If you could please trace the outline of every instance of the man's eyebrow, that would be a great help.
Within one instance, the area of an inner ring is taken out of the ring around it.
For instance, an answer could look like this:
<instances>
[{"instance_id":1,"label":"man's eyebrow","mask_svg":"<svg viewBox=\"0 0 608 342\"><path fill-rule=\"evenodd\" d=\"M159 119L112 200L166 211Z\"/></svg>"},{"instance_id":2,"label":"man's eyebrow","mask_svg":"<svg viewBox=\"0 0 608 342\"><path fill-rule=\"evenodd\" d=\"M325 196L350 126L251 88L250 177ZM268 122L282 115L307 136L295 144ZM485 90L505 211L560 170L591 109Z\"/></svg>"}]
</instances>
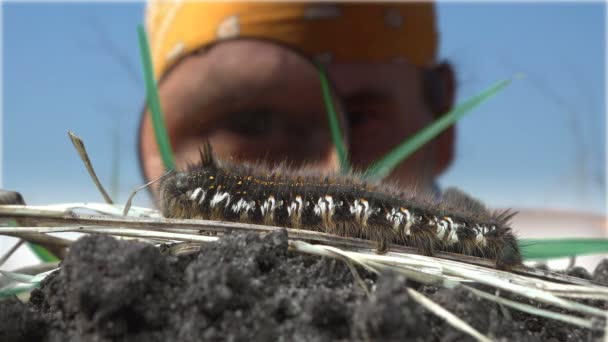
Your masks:
<instances>
[{"instance_id":1,"label":"man's eyebrow","mask_svg":"<svg viewBox=\"0 0 608 342\"><path fill-rule=\"evenodd\" d=\"M343 100L346 105L361 105L379 103L391 101L393 98L393 94L389 92L382 91L378 89L373 89L368 88L364 89L359 89L343 96Z\"/></svg>"}]
</instances>

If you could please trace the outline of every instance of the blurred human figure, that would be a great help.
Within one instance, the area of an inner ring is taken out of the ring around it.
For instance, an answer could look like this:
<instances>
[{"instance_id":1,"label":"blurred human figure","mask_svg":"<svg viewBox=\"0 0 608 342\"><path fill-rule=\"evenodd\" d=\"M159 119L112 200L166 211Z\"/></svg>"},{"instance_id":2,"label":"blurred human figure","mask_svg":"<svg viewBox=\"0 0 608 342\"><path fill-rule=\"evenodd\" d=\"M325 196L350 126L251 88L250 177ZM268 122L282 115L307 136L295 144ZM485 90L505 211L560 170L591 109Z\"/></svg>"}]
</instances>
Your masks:
<instances>
[{"instance_id":1,"label":"blurred human figure","mask_svg":"<svg viewBox=\"0 0 608 342\"><path fill-rule=\"evenodd\" d=\"M271 163L287 160L294 166L306 164L325 170L337 170L336 148L332 143L318 73L313 61L322 63L328 72L351 163L354 169L363 170L398 144L451 109L455 95L455 82L451 64L437 60L438 40L433 3L314 3L158 2L148 3L146 21L165 120L178 167L198 159L198 150L205 139L211 142L218 157L240 160L264 160ZM454 129L450 128L396 167L389 177L399 183L432 188L435 179L451 164L454 147ZM164 172L148 112L143 114L140 128L139 151L143 173L147 179L154 179Z\"/></svg>"}]
</instances>

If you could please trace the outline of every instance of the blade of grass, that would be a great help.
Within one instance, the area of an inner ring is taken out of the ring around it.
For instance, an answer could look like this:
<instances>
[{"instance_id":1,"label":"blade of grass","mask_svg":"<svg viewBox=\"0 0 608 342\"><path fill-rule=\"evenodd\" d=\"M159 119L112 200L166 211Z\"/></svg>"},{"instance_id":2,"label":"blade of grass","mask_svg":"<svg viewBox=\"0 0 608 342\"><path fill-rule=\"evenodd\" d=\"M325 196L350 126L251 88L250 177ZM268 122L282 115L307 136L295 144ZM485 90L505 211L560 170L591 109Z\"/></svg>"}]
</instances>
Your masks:
<instances>
[{"instance_id":1,"label":"blade of grass","mask_svg":"<svg viewBox=\"0 0 608 342\"><path fill-rule=\"evenodd\" d=\"M348 153L346 149L344 137L341 132L338 118L334 108L329 85L324 67L320 63L316 63L321 84L324 101L328 117L332 139L337 151L339 159L341 172L346 174L350 169L348 158Z\"/></svg>"},{"instance_id":2,"label":"blade of grass","mask_svg":"<svg viewBox=\"0 0 608 342\"><path fill-rule=\"evenodd\" d=\"M43 272L39 273L33 276L33 277L31 280L32 283L38 283L38 284L43 280L50 274L60 269L59 267Z\"/></svg>"},{"instance_id":3,"label":"blade of grass","mask_svg":"<svg viewBox=\"0 0 608 342\"><path fill-rule=\"evenodd\" d=\"M24 293L29 292L38 286L38 284L31 284L15 283L4 288L0 288L0 299L12 296L14 295L17 296Z\"/></svg>"},{"instance_id":4,"label":"blade of grass","mask_svg":"<svg viewBox=\"0 0 608 342\"><path fill-rule=\"evenodd\" d=\"M419 292L411 288L407 288L407 292L414 300L437 316L443 319L453 327L469 335L478 341L491 342L492 340L482 334L474 328L465 322L460 318L425 296Z\"/></svg>"},{"instance_id":5,"label":"blade of grass","mask_svg":"<svg viewBox=\"0 0 608 342\"><path fill-rule=\"evenodd\" d=\"M36 244L28 243L27 245L37 257L40 261L45 262L53 262L61 260L59 259L45 248Z\"/></svg>"},{"instance_id":6,"label":"blade of grass","mask_svg":"<svg viewBox=\"0 0 608 342\"><path fill-rule=\"evenodd\" d=\"M592 320L580 318L576 316L558 313L543 309L537 308L531 305L521 303L484 292L466 285L461 285L466 289L472 292L478 296L487 300L493 301L512 308L521 311L534 315L556 320L566 323L571 324L590 329L594 329Z\"/></svg>"},{"instance_id":7,"label":"blade of grass","mask_svg":"<svg viewBox=\"0 0 608 342\"><path fill-rule=\"evenodd\" d=\"M85 167L98 190L104 199L106 203L110 204L114 203L101 183L96 173L85 147L83 140L73 132L67 131L68 135L79 156L84 163Z\"/></svg>"},{"instance_id":8,"label":"blade of grass","mask_svg":"<svg viewBox=\"0 0 608 342\"><path fill-rule=\"evenodd\" d=\"M30 243L26 243L26 244L31 251L35 254L39 261L44 262L52 262L59 261L59 260L54 254L50 252L45 248L36 244ZM8 222L8 226L13 227L17 227L17 224L15 220L11 220Z\"/></svg>"},{"instance_id":9,"label":"blade of grass","mask_svg":"<svg viewBox=\"0 0 608 342\"><path fill-rule=\"evenodd\" d=\"M451 111L439 118L429 125L418 132L413 136L402 143L375 163L367 170L366 175L375 178L383 178L389 175L392 170L404 160L415 152L422 146L438 135L476 107L502 90L512 82L512 79L507 79L496 83L481 93L469 99Z\"/></svg>"},{"instance_id":10,"label":"blade of grass","mask_svg":"<svg viewBox=\"0 0 608 342\"><path fill-rule=\"evenodd\" d=\"M147 35L141 23L138 28L139 45L146 87L147 101L148 108L151 113L152 122L158 147L160 152L163 163L166 169L174 169L175 165L172 149L164 121L159 98L157 84L154 74Z\"/></svg>"},{"instance_id":11,"label":"blade of grass","mask_svg":"<svg viewBox=\"0 0 608 342\"><path fill-rule=\"evenodd\" d=\"M112 145L112 154L111 169L110 188L111 198L117 201L119 200L118 195L119 197L120 167L121 154L120 147L120 139L119 126L115 120L112 133L113 134Z\"/></svg>"},{"instance_id":12,"label":"blade of grass","mask_svg":"<svg viewBox=\"0 0 608 342\"><path fill-rule=\"evenodd\" d=\"M537 260L559 258L583 255L608 253L608 239L585 239L575 238L573 239L520 239L519 244L525 259L530 260Z\"/></svg>"},{"instance_id":13,"label":"blade of grass","mask_svg":"<svg viewBox=\"0 0 608 342\"><path fill-rule=\"evenodd\" d=\"M25 241L21 239L19 239L11 248L11 249L6 252L1 258L0 256L0 266L1 268L4 264L16 251Z\"/></svg>"},{"instance_id":14,"label":"blade of grass","mask_svg":"<svg viewBox=\"0 0 608 342\"><path fill-rule=\"evenodd\" d=\"M28 292L35 288L39 286L41 281L54 271L59 270L56 268L51 270L40 273L35 275L31 275L19 273L3 271L0 271L2 275L12 280L12 283L0 288L0 299L3 298L14 295L17 295Z\"/></svg>"},{"instance_id":15,"label":"blade of grass","mask_svg":"<svg viewBox=\"0 0 608 342\"><path fill-rule=\"evenodd\" d=\"M131 207L133 199L138 192L143 189L160 180L173 172L173 170L171 170L156 179L149 182L137 188L132 192L127 201L124 207L123 214L123 216L127 216Z\"/></svg>"},{"instance_id":16,"label":"blade of grass","mask_svg":"<svg viewBox=\"0 0 608 342\"><path fill-rule=\"evenodd\" d=\"M4 271L0 270L0 274L16 282L23 283L35 283L31 280L35 278L34 277L33 275L24 274L11 272L9 271Z\"/></svg>"}]
</instances>

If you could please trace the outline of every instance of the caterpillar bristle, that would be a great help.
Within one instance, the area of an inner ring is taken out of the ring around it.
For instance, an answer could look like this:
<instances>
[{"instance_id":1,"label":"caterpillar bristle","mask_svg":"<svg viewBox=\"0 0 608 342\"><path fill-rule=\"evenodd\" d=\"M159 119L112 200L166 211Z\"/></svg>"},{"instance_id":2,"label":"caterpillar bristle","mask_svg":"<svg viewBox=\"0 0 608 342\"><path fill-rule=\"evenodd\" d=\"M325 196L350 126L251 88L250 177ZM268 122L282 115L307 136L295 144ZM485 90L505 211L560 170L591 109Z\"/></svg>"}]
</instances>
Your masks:
<instances>
[{"instance_id":1,"label":"caterpillar bristle","mask_svg":"<svg viewBox=\"0 0 608 342\"><path fill-rule=\"evenodd\" d=\"M203 144L203 148L202 149L199 147L200 162L202 167L216 167L215 158L213 154L212 146L211 146L210 142L206 140Z\"/></svg>"},{"instance_id":2,"label":"caterpillar bristle","mask_svg":"<svg viewBox=\"0 0 608 342\"><path fill-rule=\"evenodd\" d=\"M174 173L162 181L160 187L161 208L164 216L175 218L196 218L261 224L318 231L341 236L367 239L376 242L378 252L385 253L391 243L417 247L422 254L432 256L435 251L444 251L494 259L497 268L508 269L521 264L522 260L516 238L507 224L516 213L508 210L492 213L479 201L456 189L449 189L445 192L443 201L438 202L426 193L373 182L356 174L321 174L305 168L292 171L285 162L271 170L263 164L233 164L215 158L210 144L206 142L200 150L200 163L189 167L187 171Z\"/></svg>"},{"instance_id":3,"label":"caterpillar bristle","mask_svg":"<svg viewBox=\"0 0 608 342\"><path fill-rule=\"evenodd\" d=\"M517 215L517 211L511 210L512 209L507 209L505 210L496 212L495 215L495 219L502 224L507 225L511 222L513 217Z\"/></svg>"}]
</instances>

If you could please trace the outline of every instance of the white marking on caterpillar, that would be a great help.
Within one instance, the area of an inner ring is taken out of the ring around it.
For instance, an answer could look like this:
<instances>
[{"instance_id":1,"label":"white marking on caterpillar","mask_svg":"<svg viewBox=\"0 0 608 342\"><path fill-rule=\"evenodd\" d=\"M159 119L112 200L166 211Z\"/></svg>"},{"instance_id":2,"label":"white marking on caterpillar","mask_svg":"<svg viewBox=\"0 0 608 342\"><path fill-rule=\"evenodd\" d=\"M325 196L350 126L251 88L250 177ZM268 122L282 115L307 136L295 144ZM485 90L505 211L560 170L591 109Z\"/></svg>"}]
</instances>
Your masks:
<instances>
[{"instance_id":1,"label":"white marking on caterpillar","mask_svg":"<svg viewBox=\"0 0 608 342\"><path fill-rule=\"evenodd\" d=\"M324 195L326 196L324 198L325 202L327 202L329 206L333 206L333 200L332 196L328 195ZM321 198L320 199L321 201Z\"/></svg>"},{"instance_id":2,"label":"white marking on caterpillar","mask_svg":"<svg viewBox=\"0 0 608 342\"><path fill-rule=\"evenodd\" d=\"M229 205L230 201L230 195L228 192L225 192L221 193L216 193L210 202L210 207L213 208L218 204L219 204L225 200L226 198L226 207Z\"/></svg>"},{"instance_id":3,"label":"white marking on caterpillar","mask_svg":"<svg viewBox=\"0 0 608 342\"><path fill-rule=\"evenodd\" d=\"M437 222L437 218L435 216L434 218L434 222L436 222L436 224L432 224L437 226L436 233L437 238L441 240L442 240L446 232L449 228L449 225L447 221L443 220L441 220Z\"/></svg>"},{"instance_id":4,"label":"white marking on caterpillar","mask_svg":"<svg viewBox=\"0 0 608 342\"><path fill-rule=\"evenodd\" d=\"M350 213L355 215L357 222L360 222L361 220L361 214L363 210L363 206L360 204L359 200L355 200L353 204L353 205L350 206Z\"/></svg>"},{"instance_id":5,"label":"white marking on caterpillar","mask_svg":"<svg viewBox=\"0 0 608 342\"><path fill-rule=\"evenodd\" d=\"M485 235L487 232L487 228L478 224L477 224L474 229L476 232L476 242L482 246L483 247L485 247L487 245L487 241L485 237Z\"/></svg>"},{"instance_id":6,"label":"white marking on caterpillar","mask_svg":"<svg viewBox=\"0 0 608 342\"><path fill-rule=\"evenodd\" d=\"M325 197L319 197L317 204L314 208L314 213L322 219L323 223L327 226L332 226L333 224L332 218L335 212L335 205L332 196L328 195L323 196Z\"/></svg>"},{"instance_id":7,"label":"white marking on caterpillar","mask_svg":"<svg viewBox=\"0 0 608 342\"><path fill-rule=\"evenodd\" d=\"M195 201L197 201L199 193L202 191L202 188L199 187L194 190L190 196L190 200Z\"/></svg>"},{"instance_id":8,"label":"white marking on caterpillar","mask_svg":"<svg viewBox=\"0 0 608 342\"><path fill-rule=\"evenodd\" d=\"M295 213L297 218L300 219L302 214L303 208L303 202L302 197L298 195L298 196L295 197L295 201L291 202L290 206L288 208L287 206L288 216L290 216Z\"/></svg>"},{"instance_id":9,"label":"white marking on caterpillar","mask_svg":"<svg viewBox=\"0 0 608 342\"><path fill-rule=\"evenodd\" d=\"M369 218L372 214L380 212L381 208L370 208L369 202L365 199L362 198L358 200L355 200L353 205L350 206L350 210L351 214L354 214L356 219L358 223L362 225L366 225Z\"/></svg>"},{"instance_id":10,"label":"white marking on caterpillar","mask_svg":"<svg viewBox=\"0 0 608 342\"><path fill-rule=\"evenodd\" d=\"M444 221L448 223L447 224L450 230L447 240L448 244L454 244L458 242L459 241L458 237L457 232L460 226L459 225L454 223L452 219L449 217L444 217Z\"/></svg>"},{"instance_id":11,"label":"white marking on caterpillar","mask_svg":"<svg viewBox=\"0 0 608 342\"><path fill-rule=\"evenodd\" d=\"M393 228L397 233L400 229L400 227L404 220L404 216L402 212L394 208L392 208L390 213L387 213L386 218L392 225Z\"/></svg>"},{"instance_id":12,"label":"white marking on caterpillar","mask_svg":"<svg viewBox=\"0 0 608 342\"><path fill-rule=\"evenodd\" d=\"M299 219L302 215L303 209L303 202L302 197L298 195L295 199L298 205L298 208L297 213Z\"/></svg>"},{"instance_id":13,"label":"white marking on caterpillar","mask_svg":"<svg viewBox=\"0 0 608 342\"><path fill-rule=\"evenodd\" d=\"M288 216L291 217L291 215L297 211L298 205L296 202L291 202L291 203L287 208Z\"/></svg>"},{"instance_id":14,"label":"white marking on caterpillar","mask_svg":"<svg viewBox=\"0 0 608 342\"><path fill-rule=\"evenodd\" d=\"M401 209L400 207L400 212L405 215L405 220L406 224L404 228L404 233L405 231L406 236L409 236L411 234L411 230L410 230L414 220L413 217L407 209L402 207Z\"/></svg>"},{"instance_id":15,"label":"white marking on caterpillar","mask_svg":"<svg viewBox=\"0 0 608 342\"><path fill-rule=\"evenodd\" d=\"M363 225L367 225L367 222L370 216L374 211L374 210L370 208L369 203L366 199L361 199L361 203L363 204L364 209L363 214L363 218L361 224Z\"/></svg>"},{"instance_id":16,"label":"white marking on caterpillar","mask_svg":"<svg viewBox=\"0 0 608 342\"><path fill-rule=\"evenodd\" d=\"M314 210L315 215L325 218L326 215L328 210L328 203L323 197L319 197L318 201L316 202L319 203L315 205Z\"/></svg>"},{"instance_id":17,"label":"white marking on caterpillar","mask_svg":"<svg viewBox=\"0 0 608 342\"><path fill-rule=\"evenodd\" d=\"M335 213L335 204L334 204L332 196L328 195L326 195L325 198L326 204L327 202L328 213L328 217L331 218Z\"/></svg>"},{"instance_id":18,"label":"white marking on caterpillar","mask_svg":"<svg viewBox=\"0 0 608 342\"><path fill-rule=\"evenodd\" d=\"M199 187L193 191L189 191L185 194L189 195L190 200L195 201L196 203L197 199L198 199L198 203L199 205L203 203L204 199L205 201L207 191L201 190L203 189ZM199 196L199 194L202 194L199 200L198 198Z\"/></svg>"},{"instance_id":19,"label":"white marking on caterpillar","mask_svg":"<svg viewBox=\"0 0 608 342\"><path fill-rule=\"evenodd\" d=\"M487 244L485 237L480 233L479 232L476 236L476 242L482 246L485 247Z\"/></svg>"},{"instance_id":20,"label":"white marking on caterpillar","mask_svg":"<svg viewBox=\"0 0 608 342\"><path fill-rule=\"evenodd\" d=\"M315 215L320 216L321 216L322 212L324 209L324 202L321 201L321 199L319 199L319 204L315 205L314 207L314 211ZM323 206L323 208L320 207Z\"/></svg>"},{"instance_id":21,"label":"white marking on caterpillar","mask_svg":"<svg viewBox=\"0 0 608 342\"><path fill-rule=\"evenodd\" d=\"M484 225L478 225L478 228L479 226L481 232L484 236L494 230L495 226L489 227L488 227Z\"/></svg>"},{"instance_id":22,"label":"white marking on caterpillar","mask_svg":"<svg viewBox=\"0 0 608 342\"><path fill-rule=\"evenodd\" d=\"M248 202L241 198L237 203L232 205L231 209L236 213L239 213L244 209L246 213L254 209L255 204L256 203L252 201Z\"/></svg>"},{"instance_id":23,"label":"white marking on caterpillar","mask_svg":"<svg viewBox=\"0 0 608 342\"><path fill-rule=\"evenodd\" d=\"M270 218L273 218L275 207L276 209L276 202L275 198L272 195L268 197L268 199L262 204L261 209L262 215L265 216L268 214L270 215Z\"/></svg>"}]
</instances>

